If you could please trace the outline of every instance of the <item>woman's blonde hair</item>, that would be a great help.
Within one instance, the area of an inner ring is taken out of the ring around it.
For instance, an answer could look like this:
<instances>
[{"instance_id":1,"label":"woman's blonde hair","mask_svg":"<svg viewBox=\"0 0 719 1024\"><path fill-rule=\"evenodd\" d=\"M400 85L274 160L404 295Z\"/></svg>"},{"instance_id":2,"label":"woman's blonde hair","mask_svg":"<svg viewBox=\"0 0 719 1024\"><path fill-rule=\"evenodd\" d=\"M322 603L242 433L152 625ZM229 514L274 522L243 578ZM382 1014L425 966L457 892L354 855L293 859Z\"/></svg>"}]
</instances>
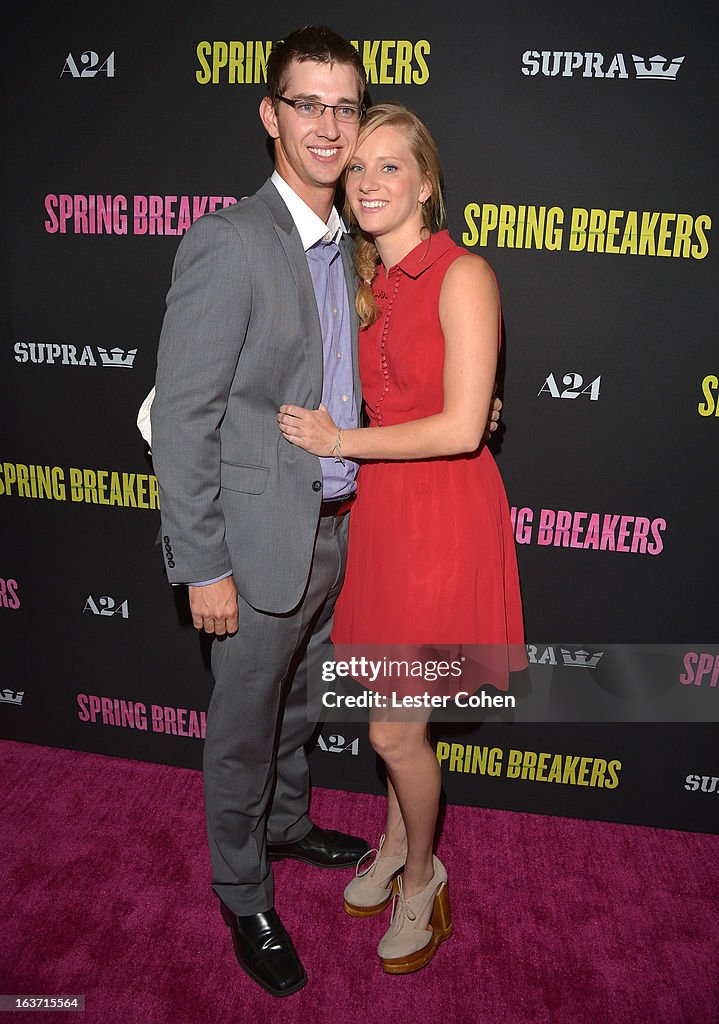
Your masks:
<instances>
[{"instance_id":1,"label":"woman's blonde hair","mask_svg":"<svg viewBox=\"0 0 719 1024\"><path fill-rule=\"evenodd\" d=\"M405 135L411 151L418 165L421 176L428 181L432 192L422 207L423 231L431 234L441 230L446 226L446 213L441 166L437 146L429 130L416 113L399 103L384 103L371 107L361 125L358 137L358 146L377 128L386 126L398 129ZM379 258L377 249L371 237L360 230L346 199L343 213L347 222L354 226L356 244L355 265L360 281L355 303L362 326L368 326L376 321L379 311L373 296L371 284L376 274Z\"/></svg>"}]
</instances>

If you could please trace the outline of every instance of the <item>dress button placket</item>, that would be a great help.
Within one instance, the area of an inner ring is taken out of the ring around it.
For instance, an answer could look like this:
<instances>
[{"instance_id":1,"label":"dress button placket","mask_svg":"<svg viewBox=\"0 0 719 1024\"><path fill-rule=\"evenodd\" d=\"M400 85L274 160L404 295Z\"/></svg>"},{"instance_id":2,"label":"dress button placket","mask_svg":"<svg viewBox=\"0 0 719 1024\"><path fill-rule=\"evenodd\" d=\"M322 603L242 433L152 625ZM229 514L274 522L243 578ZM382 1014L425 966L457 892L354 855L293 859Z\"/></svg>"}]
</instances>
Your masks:
<instances>
[{"instance_id":1,"label":"dress button placket","mask_svg":"<svg viewBox=\"0 0 719 1024\"><path fill-rule=\"evenodd\" d=\"M394 272L394 287L386 309L383 327L380 342L380 363L384 381L383 390L378 397L376 405L376 414L378 425L382 425L382 414L380 406L385 396L390 388L390 379L388 369L388 362L386 354L386 343L393 305L398 293L400 280L402 275L396 267Z\"/></svg>"}]
</instances>

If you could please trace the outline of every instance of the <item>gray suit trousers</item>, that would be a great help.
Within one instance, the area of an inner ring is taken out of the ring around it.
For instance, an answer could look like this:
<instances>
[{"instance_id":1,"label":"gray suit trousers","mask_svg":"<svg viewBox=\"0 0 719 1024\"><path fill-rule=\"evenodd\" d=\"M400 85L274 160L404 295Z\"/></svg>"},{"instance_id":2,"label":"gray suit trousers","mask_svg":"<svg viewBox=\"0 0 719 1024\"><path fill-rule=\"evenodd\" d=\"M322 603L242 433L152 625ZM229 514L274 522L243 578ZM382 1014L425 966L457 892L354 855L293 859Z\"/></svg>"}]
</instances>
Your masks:
<instances>
[{"instance_id":1,"label":"gray suit trousers","mask_svg":"<svg viewBox=\"0 0 719 1024\"><path fill-rule=\"evenodd\" d=\"M287 614L272 614L256 610L239 597L239 629L236 635L213 641L211 661L215 685L208 710L204 755L204 783L208 837L213 869L213 888L222 901L238 916L264 912L274 905L273 875L266 854L266 842L294 842L309 832L309 771L305 747L315 731L320 709L308 707L307 673L324 658L332 656L329 640L335 603L345 575L349 516L320 518L308 584L300 605Z\"/></svg>"}]
</instances>

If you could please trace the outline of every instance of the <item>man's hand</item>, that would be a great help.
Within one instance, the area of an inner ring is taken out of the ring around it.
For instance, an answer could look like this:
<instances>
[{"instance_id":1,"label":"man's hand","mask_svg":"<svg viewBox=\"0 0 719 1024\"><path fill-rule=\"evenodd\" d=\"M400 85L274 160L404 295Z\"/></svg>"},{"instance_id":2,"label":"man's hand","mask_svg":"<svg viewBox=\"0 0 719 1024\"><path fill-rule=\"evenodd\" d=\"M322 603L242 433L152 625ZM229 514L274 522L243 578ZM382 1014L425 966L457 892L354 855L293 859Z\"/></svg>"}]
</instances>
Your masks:
<instances>
[{"instance_id":1,"label":"man's hand","mask_svg":"<svg viewBox=\"0 0 719 1024\"><path fill-rule=\"evenodd\" d=\"M503 405L502 401L495 394L489 411L489 415L484 434L483 440L488 440L493 432L497 429L499 421L501 409Z\"/></svg>"},{"instance_id":2,"label":"man's hand","mask_svg":"<svg viewBox=\"0 0 719 1024\"><path fill-rule=\"evenodd\" d=\"M190 608L195 628L219 636L236 633L238 629L238 612L237 591L233 577L229 576L215 583L200 587L188 586Z\"/></svg>"}]
</instances>

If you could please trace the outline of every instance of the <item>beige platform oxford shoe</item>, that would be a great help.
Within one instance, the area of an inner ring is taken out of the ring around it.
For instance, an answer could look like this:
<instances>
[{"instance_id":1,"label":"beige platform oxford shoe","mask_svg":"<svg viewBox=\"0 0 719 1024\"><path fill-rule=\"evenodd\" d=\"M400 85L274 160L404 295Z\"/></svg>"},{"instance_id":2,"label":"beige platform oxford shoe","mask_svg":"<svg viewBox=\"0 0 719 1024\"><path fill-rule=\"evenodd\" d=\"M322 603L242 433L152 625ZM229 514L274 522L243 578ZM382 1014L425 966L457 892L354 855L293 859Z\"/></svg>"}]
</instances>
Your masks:
<instances>
[{"instance_id":1,"label":"beige platform oxford shoe","mask_svg":"<svg viewBox=\"0 0 719 1024\"><path fill-rule=\"evenodd\" d=\"M390 927L380 942L378 949L384 971L391 974L408 974L420 969L430 962L440 944L452 935L452 923L446 870L435 855L433 859L434 874L426 888L409 898L405 898L402 886L402 879L398 879L396 896ZM426 928L417 926L429 918Z\"/></svg>"},{"instance_id":2,"label":"beige platform oxford shoe","mask_svg":"<svg viewBox=\"0 0 719 1024\"><path fill-rule=\"evenodd\" d=\"M376 857L369 867L361 868L362 860L357 864L356 876L347 886L344 891L344 909L351 916L361 918L374 916L382 912L388 905L397 891L397 876L404 866L406 855L382 857L382 850L386 836L382 835L377 848L369 851L365 856L375 853Z\"/></svg>"}]
</instances>

